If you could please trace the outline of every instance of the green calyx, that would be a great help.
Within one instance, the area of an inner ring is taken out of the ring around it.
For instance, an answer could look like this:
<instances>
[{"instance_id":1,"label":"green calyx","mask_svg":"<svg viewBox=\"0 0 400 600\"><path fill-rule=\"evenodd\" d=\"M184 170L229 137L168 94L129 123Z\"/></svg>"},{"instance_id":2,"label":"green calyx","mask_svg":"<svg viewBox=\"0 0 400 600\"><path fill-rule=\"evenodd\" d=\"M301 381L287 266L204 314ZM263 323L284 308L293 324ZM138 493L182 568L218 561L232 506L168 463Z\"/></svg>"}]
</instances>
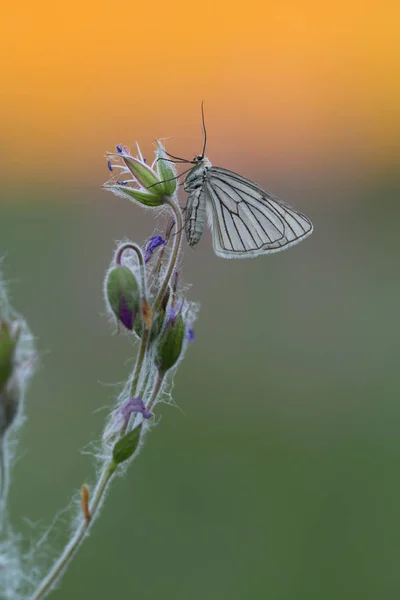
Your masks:
<instances>
[{"instance_id":1,"label":"green calyx","mask_svg":"<svg viewBox=\"0 0 400 600\"><path fill-rule=\"evenodd\" d=\"M114 189L119 195L123 195L127 196L130 200L134 200L138 202L143 205L150 207L155 207L162 206L165 202L165 198L163 192L162 194L158 193L161 190L156 191L159 186L157 185L147 191L143 191L133 188L116 184L111 186L111 189Z\"/></svg>"},{"instance_id":2,"label":"green calyx","mask_svg":"<svg viewBox=\"0 0 400 600\"><path fill-rule=\"evenodd\" d=\"M173 195L176 189L177 185L177 181L176 172L172 165L173 164L168 158L164 148L159 141L157 144L157 169L161 182L159 185L154 187L160 187L160 188L164 194L169 196Z\"/></svg>"},{"instance_id":3,"label":"green calyx","mask_svg":"<svg viewBox=\"0 0 400 600\"><path fill-rule=\"evenodd\" d=\"M140 288L135 276L129 268L125 266L116 266L110 270L107 276L106 287L107 298L110 306L118 321L122 323L127 329L132 330L140 307Z\"/></svg>"},{"instance_id":4,"label":"green calyx","mask_svg":"<svg viewBox=\"0 0 400 600\"><path fill-rule=\"evenodd\" d=\"M144 162L133 157L129 156L130 157L124 156L123 161L139 184L146 189L155 184L159 182L157 175L153 169Z\"/></svg>"},{"instance_id":5,"label":"green calyx","mask_svg":"<svg viewBox=\"0 0 400 600\"><path fill-rule=\"evenodd\" d=\"M164 373L170 369L176 364L180 357L182 352L185 335L185 325L181 314L178 314L166 325L159 338L157 344L157 348L155 360L156 365L161 373Z\"/></svg>"}]
</instances>

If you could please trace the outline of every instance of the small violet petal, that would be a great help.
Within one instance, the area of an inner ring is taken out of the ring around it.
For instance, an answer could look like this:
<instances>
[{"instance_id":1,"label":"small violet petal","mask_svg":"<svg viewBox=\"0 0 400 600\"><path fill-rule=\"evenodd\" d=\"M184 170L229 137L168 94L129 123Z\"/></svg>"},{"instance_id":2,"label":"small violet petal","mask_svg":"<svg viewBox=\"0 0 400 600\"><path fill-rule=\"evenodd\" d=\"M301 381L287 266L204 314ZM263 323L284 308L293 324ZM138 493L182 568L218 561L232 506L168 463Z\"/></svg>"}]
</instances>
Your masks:
<instances>
[{"instance_id":1,"label":"small violet petal","mask_svg":"<svg viewBox=\"0 0 400 600\"><path fill-rule=\"evenodd\" d=\"M113 168L110 160L108 160L107 164L108 168L110 171L111 173L113 170Z\"/></svg>"},{"instance_id":2,"label":"small violet petal","mask_svg":"<svg viewBox=\"0 0 400 600\"><path fill-rule=\"evenodd\" d=\"M121 185L124 186L128 185L128 182L127 181L123 181L117 180L116 183L117 185Z\"/></svg>"},{"instance_id":3,"label":"small violet petal","mask_svg":"<svg viewBox=\"0 0 400 600\"><path fill-rule=\"evenodd\" d=\"M131 397L122 405L120 410L125 422L127 422L133 413L141 413L145 419L149 419L152 415L151 411L146 410L143 400L139 397Z\"/></svg>"},{"instance_id":4,"label":"small violet petal","mask_svg":"<svg viewBox=\"0 0 400 600\"><path fill-rule=\"evenodd\" d=\"M179 314L180 314L183 307L183 300L180 300L177 305L176 309L175 309L171 306L168 307L167 312L167 317L165 325L167 326L170 325L174 326L177 318Z\"/></svg>"},{"instance_id":5,"label":"small violet petal","mask_svg":"<svg viewBox=\"0 0 400 600\"><path fill-rule=\"evenodd\" d=\"M152 237L147 241L145 249L145 262L147 263L150 259L155 249L161 245L162 245L166 244L166 240L163 239L161 235L157 235Z\"/></svg>"},{"instance_id":6,"label":"small violet petal","mask_svg":"<svg viewBox=\"0 0 400 600\"><path fill-rule=\"evenodd\" d=\"M122 153L123 151L123 147L119 144L115 146L117 147L116 148L118 153Z\"/></svg>"}]
</instances>

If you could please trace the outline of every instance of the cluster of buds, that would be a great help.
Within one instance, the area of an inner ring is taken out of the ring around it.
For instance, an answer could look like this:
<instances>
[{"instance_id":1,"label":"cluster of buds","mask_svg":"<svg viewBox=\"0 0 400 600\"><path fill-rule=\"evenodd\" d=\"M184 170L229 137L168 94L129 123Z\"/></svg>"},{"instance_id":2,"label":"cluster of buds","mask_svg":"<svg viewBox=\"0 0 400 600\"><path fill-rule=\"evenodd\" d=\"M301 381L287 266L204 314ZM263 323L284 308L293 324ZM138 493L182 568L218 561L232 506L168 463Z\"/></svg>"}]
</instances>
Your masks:
<instances>
[{"instance_id":1,"label":"cluster of buds","mask_svg":"<svg viewBox=\"0 0 400 600\"><path fill-rule=\"evenodd\" d=\"M118 195L126 197L148 207L168 207L171 211L174 226L168 225L164 236L154 235L142 247L132 242L122 243L117 249L111 266L106 275L104 288L107 307L120 328L128 332L138 340L139 348L135 369L119 399L117 408L113 413L104 436L104 440L114 439L113 455L115 464L120 464L134 455L139 446L148 422L154 415L153 410L165 391L165 386L169 375L174 372L182 358L189 342L194 340L192 325L195 315L195 306L184 298L180 292L178 264L181 245L182 219L181 210L175 196L177 185L177 179L174 165L169 161L162 145L157 143L156 158L152 166L147 165L138 147L138 156L134 158L125 147L117 145L117 152L107 154L108 167L110 171L129 173L131 179L123 181L112 178L104 186Z\"/></svg>"}]
</instances>

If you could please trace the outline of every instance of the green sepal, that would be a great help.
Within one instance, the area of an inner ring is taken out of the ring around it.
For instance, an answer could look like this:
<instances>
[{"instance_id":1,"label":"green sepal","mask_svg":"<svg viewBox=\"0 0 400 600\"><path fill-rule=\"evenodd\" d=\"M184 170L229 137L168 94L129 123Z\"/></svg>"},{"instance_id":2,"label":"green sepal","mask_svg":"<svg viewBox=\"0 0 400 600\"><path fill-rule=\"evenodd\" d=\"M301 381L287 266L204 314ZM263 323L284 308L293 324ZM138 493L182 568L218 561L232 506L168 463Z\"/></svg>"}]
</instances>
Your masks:
<instances>
[{"instance_id":1,"label":"green sepal","mask_svg":"<svg viewBox=\"0 0 400 600\"><path fill-rule=\"evenodd\" d=\"M117 441L113 449L113 460L116 465L120 464L124 462L130 458L135 452L139 444L142 427L142 423L140 425L128 433L124 435L121 439Z\"/></svg>"},{"instance_id":2,"label":"green sepal","mask_svg":"<svg viewBox=\"0 0 400 600\"><path fill-rule=\"evenodd\" d=\"M175 170L172 168L171 163L168 158L165 151L164 147L158 141L157 156L157 169L160 179L162 182L159 187L163 189L164 194L169 195L173 195L176 189L177 185L177 179Z\"/></svg>"},{"instance_id":3,"label":"green sepal","mask_svg":"<svg viewBox=\"0 0 400 600\"><path fill-rule=\"evenodd\" d=\"M134 177L138 182L141 185L145 188L149 188L150 186L160 182L154 170L143 162L133 157L128 157L124 156L123 159L124 162Z\"/></svg>"},{"instance_id":4,"label":"green sepal","mask_svg":"<svg viewBox=\"0 0 400 600\"><path fill-rule=\"evenodd\" d=\"M110 186L110 188L118 190L118 193L126 196L144 205L149 207L153 207L162 206L165 202L164 193L155 193L137 190L133 188L125 186L117 185ZM160 184L151 189L155 190L160 187Z\"/></svg>"},{"instance_id":5,"label":"green sepal","mask_svg":"<svg viewBox=\"0 0 400 600\"><path fill-rule=\"evenodd\" d=\"M185 336L185 325L182 316L179 314L172 323L167 324L165 328L162 332L159 338L155 360L156 365L161 373L164 373L173 367L176 363L181 355Z\"/></svg>"},{"instance_id":6,"label":"green sepal","mask_svg":"<svg viewBox=\"0 0 400 600\"><path fill-rule=\"evenodd\" d=\"M127 329L132 330L134 325L135 320L140 308L140 288L135 276L129 268L125 266L116 266L109 271L106 284L107 296L109 304L116 317Z\"/></svg>"}]
</instances>

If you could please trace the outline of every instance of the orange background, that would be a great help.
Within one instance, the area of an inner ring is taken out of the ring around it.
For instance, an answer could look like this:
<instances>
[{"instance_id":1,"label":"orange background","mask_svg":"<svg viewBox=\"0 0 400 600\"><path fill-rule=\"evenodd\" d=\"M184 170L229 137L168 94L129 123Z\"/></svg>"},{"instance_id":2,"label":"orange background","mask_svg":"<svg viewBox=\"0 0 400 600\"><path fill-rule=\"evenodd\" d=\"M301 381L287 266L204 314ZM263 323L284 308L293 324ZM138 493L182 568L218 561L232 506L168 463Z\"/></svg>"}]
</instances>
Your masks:
<instances>
[{"instance_id":1,"label":"orange background","mask_svg":"<svg viewBox=\"0 0 400 600\"><path fill-rule=\"evenodd\" d=\"M263 2L223 2L154 1L150 3L108 1L56 3L44 1L6 3L2 9L0 38L2 61L0 109L2 176L14 182L18 173L23 181L93 180L94 185L106 177L101 155L119 142L131 145L138 139L149 154L154 137L169 136L168 150L190 158L201 150L200 103L204 98L210 142L207 153L216 164L248 171L252 162L284 173L346 169L389 167L397 162L400 127L400 52L399 33L400 5L399 0L378 2L358 1L327 3L312 0Z\"/></svg>"}]
</instances>

